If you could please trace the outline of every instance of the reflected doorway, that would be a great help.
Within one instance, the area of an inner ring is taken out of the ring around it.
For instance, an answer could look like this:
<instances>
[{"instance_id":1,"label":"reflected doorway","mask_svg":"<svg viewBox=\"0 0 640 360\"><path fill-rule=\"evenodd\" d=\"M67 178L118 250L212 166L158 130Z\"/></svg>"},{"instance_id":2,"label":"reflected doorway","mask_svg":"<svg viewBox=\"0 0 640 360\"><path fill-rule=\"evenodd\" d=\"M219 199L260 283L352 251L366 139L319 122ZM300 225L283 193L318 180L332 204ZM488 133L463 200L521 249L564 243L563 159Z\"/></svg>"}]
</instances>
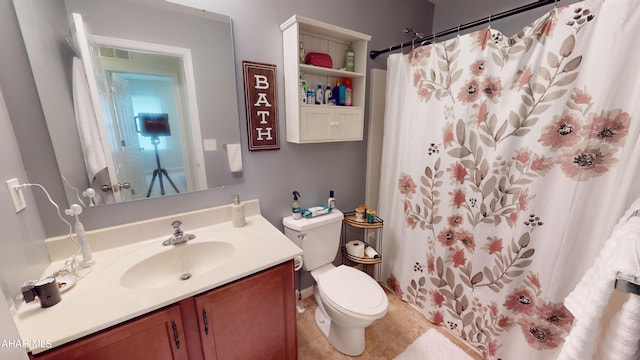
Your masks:
<instances>
[{"instance_id":1,"label":"reflected doorway","mask_svg":"<svg viewBox=\"0 0 640 360\"><path fill-rule=\"evenodd\" d=\"M99 63L106 82L105 87L111 102L112 124L107 124L109 134L118 138L115 142L120 160L115 163L128 164L127 169L116 169L124 174L131 184L133 199L166 195L197 190L201 188L199 168L192 133L193 124L190 120L185 83L183 57L117 47L98 45ZM167 114L171 135L153 137L143 132L140 115L150 113ZM159 173L161 163L163 172Z\"/></svg>"}]
</instances>

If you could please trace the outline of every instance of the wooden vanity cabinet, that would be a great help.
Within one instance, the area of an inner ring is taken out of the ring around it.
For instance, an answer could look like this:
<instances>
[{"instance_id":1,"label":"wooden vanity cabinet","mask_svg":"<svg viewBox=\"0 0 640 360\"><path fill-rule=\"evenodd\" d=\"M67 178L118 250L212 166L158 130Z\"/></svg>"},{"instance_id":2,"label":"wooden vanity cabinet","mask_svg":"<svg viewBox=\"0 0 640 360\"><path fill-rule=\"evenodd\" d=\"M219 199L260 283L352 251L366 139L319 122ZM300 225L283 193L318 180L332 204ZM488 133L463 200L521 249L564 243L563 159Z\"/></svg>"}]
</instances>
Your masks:
<instances>
[{"instance_id":1,"label":"wooden vanity cabinet","mask_svg":"<svg viewBox=\"0 0 640 360\"><path fill-rule=\"evenodd\" d=\"M214 359L276 359L281 360L297 358L297 342L296 317L292 261L195 297L195 304L199 318L200 337L205 360Z\"/></svg>"},{"instance_id":2,"label":"wooden vanity cabinet","mask_svg":"<svg viewBox=\"0 0 640 360\"><path fill-rule=\"evenodd\" d=\"M59 348L54 349L31 357L32 359L47 360L79 360L148 359L162 360L179 359L190 359L187 349L179 305L173 305L129 321L116 327L108 329Z\"/></svg>"},{"instance_id":3,"label":"wooden vanity cabinet","mask_svg":"<svg viewBox=\"0 0 640 360\"><path fill-rule=\"evenodd\" d=\"M88 359L95 360L125 359L129 360L198 359L297 359L296 311L293 274L293 261L289 261L199 295L182 300L178 303L60 347L43 353L32 355L31 359L58 360Z\"/></svg>"}]
</instances>

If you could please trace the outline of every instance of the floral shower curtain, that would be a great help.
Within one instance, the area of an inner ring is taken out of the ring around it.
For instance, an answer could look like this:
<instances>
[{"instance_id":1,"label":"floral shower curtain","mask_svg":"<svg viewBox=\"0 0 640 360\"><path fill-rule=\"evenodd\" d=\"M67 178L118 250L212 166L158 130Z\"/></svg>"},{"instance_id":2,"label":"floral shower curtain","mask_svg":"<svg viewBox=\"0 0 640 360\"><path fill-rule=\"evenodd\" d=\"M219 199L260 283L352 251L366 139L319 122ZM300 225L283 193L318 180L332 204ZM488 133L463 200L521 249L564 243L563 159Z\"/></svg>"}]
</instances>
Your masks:
<instances>
[{"instance_id":1,"label":"floral shower curtain","mask_svg":"<svg viewBox=\"0 0 640 360\"><path fill-rule=\"evenodd\" d=\"M389 57L379 213L385 221L383 277L396 294L419 309L430 321L446 326L491 359L554 359L574 319L561 303L594 260L618 219L640 192L640 71L640 50L636 43L640 28L640 10L633 0L589 0L554 10L510 38L491 28Z\"/></svg>"}]
</instances>

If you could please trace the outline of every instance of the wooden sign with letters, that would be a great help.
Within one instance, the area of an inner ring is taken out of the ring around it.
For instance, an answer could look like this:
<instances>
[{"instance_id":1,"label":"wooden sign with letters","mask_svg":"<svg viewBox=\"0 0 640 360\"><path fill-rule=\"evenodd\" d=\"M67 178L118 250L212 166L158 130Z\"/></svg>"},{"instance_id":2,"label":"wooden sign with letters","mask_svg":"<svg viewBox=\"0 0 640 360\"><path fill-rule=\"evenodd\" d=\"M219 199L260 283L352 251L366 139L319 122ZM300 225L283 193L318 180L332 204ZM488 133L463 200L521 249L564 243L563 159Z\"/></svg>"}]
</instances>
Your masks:
<instances>
[{"instance_id":1,"label":"wooden sign with letters","mask_svg":"<svg viewBox=\"0 0 640 360\"><path fill-rule=\"evenodd\" d=\"M279 149L279 140L277 128L278 116L277 118L276 79L276 65L265 64L261 63L247 61L243 61L243 71L248 139L248 147L250 151L263 150L275 150Z\"/></svg>"}]
</instances>

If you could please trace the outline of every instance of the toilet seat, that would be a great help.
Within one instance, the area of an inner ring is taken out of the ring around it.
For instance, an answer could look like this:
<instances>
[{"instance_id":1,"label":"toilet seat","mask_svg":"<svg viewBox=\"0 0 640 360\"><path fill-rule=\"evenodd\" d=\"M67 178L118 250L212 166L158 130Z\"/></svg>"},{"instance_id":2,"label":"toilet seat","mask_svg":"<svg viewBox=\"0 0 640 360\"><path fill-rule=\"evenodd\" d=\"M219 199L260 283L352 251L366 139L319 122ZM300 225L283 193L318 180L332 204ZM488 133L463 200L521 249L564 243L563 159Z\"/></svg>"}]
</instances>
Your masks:
<instances>
[{"instance_id":1,"label":"toilet seat","mask_svg":"<svg viewBox=\"0 0 640 360\"><path fill-rule=\"evenodd\" d=\"M344 313L356 317L376 317L387 312L388 302L386 295L380 285L366 273L345 265L341 265L331 270L323 273L317 278L318 289L322 298L327 304Z\"/></svg>"}]
</instances>

